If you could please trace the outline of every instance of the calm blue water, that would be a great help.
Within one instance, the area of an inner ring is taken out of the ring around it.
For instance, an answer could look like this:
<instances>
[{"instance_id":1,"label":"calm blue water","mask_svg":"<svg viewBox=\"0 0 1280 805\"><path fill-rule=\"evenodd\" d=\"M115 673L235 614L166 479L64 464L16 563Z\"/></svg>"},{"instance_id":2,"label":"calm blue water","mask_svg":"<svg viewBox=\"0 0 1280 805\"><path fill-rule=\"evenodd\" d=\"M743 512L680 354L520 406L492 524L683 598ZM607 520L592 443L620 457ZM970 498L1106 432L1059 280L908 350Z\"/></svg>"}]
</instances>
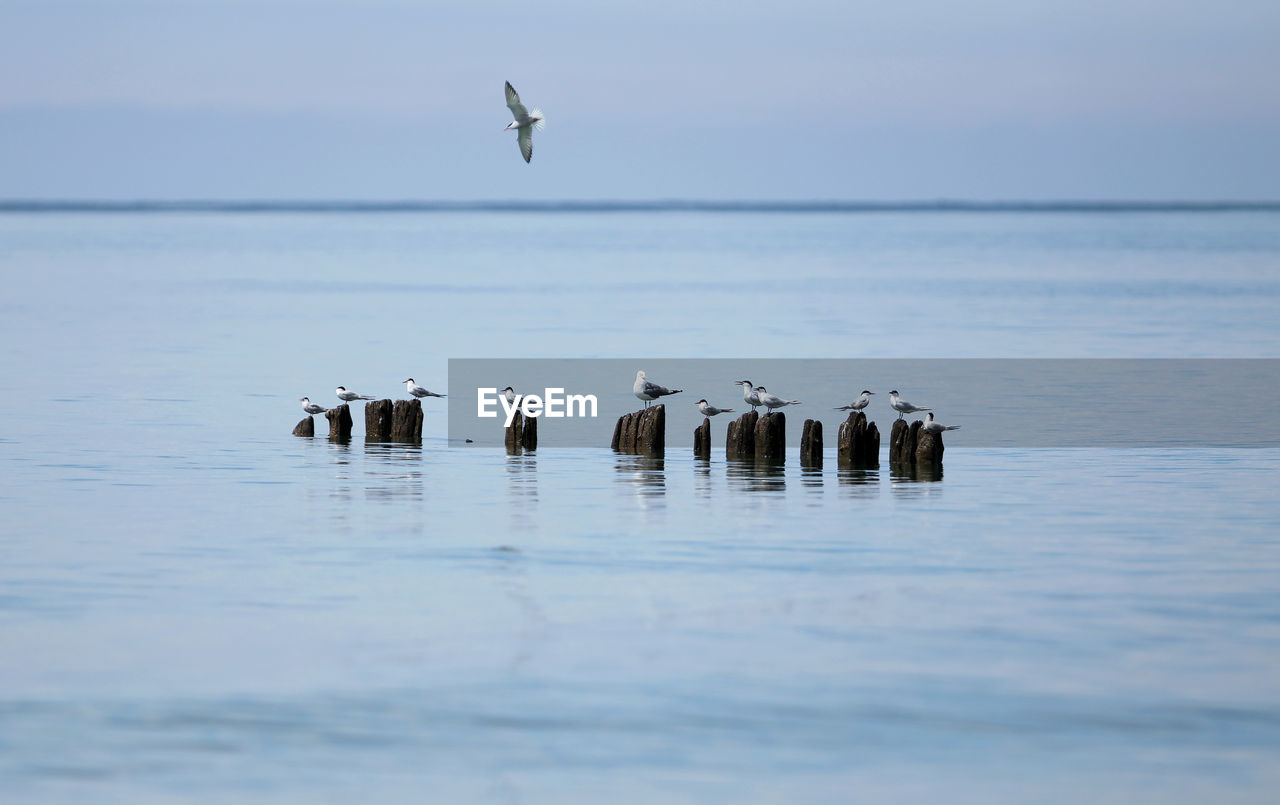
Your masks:
<instances>
[{"instance_id":1,"label":"calm blue water","mask_svg":"<svg viewBox=\"0 0 1280 805\"><path fill-rule=\"evenodd\" d=\"M324 801L665 802L944 801L1271 802L1280 783L1280 450L977 450L951 438L941 479L923 483L880 471L806 470L792 457L783 471L694 461L680 433L661 462L582 448L523 455L446 448L443 410L429 409L422 447L365 445L360 432L349 446L290 437L303 393L328 404L335 385L396 397L408 375L436 389L451 357L1273 357L1280 354L1280 213L732 213L583 212L0 214L0 406L0 800L18 802ZM1222 395L1209 388L1196 416L1211 416Z\"/></svg>"}]
</instances>

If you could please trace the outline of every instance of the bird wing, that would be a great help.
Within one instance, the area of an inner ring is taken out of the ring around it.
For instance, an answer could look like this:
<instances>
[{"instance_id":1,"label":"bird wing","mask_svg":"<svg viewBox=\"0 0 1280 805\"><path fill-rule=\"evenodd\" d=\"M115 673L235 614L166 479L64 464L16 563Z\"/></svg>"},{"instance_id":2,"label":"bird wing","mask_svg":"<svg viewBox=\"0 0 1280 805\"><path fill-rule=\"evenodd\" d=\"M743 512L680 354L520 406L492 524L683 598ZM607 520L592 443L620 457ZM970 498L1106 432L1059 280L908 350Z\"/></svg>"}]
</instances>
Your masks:
<instances>
[{"instance_id":1,"label":"bird wing","mask_svg":"<svg viewBox=\"0 0 1280 805\"><path fill-rule=\"evenodd\" d=\"M517 93L508 81L505 85L506 101L507 105L517 121L528 115L526 107L522 103Z\"/></svg>"},{"instance_id":2,"label":"bird wing","mask_svg":"<svg viewBox=\"0 0 1280 805\"><path fill-rule=\"evenodd\" d=\"M528 126L518 130L518 142L521 152L526 163L530 163L533 150L532 135L532 127Z\"/></svg>"},{"instance_id":3,"label":"bird wing","mask_svg":"<svg viewBox=\"0 0 1280 805\"><path fill-rule=\"evenodd\" d=\"M670 390L662 386L646 380L644 383L643 388L644 393L656 396L659 396L669 394Z\"/></svg>"}]
</instances>

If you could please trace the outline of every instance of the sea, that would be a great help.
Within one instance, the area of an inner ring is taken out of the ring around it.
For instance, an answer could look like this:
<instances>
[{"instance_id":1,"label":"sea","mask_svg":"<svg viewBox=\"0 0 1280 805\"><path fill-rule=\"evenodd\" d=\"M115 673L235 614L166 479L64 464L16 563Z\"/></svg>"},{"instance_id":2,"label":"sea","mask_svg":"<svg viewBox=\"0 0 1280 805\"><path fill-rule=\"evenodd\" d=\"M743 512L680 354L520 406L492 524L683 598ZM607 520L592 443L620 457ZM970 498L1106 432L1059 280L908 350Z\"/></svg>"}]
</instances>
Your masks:
<instances>
[{"instance_id":1,"label":"sea","mask_svg":"<svg viewBox=\"0 0 1280 805\"><path fill-rule=\"evenodd\" d=\"M944 802L1273 803L1280 789L1280 448L966 446L964 429L948 434L942 470L928 476L837 462L832 428L822 467L802 466L794 446L782 467L725 460L721 416L709 461L693 456L687 432L671 430L663 458L617 455L607 445L526 451L450 446L446 405L427 399L422 444L369 443L358 408L351 441L293 437L302 396L333 406L336 385L381 398L403 398L406 377L447 394L449 359L1227 359L1280 357L1280 208L1265 205L311 204L233 203L0 204L0 801L18 803L334 802L717 803ZM1206 386L1179 415L1190 430L1240 405L1232 389ZM1097 395L1097 409L1143 409L1145 388L1121 385ZM732 406L737 377L713 377L706 388ZM946 411L957 423L986 404L980 392ZM887 435L893 415L880 388L870 414Z\"/></svg>"}]
</instances>

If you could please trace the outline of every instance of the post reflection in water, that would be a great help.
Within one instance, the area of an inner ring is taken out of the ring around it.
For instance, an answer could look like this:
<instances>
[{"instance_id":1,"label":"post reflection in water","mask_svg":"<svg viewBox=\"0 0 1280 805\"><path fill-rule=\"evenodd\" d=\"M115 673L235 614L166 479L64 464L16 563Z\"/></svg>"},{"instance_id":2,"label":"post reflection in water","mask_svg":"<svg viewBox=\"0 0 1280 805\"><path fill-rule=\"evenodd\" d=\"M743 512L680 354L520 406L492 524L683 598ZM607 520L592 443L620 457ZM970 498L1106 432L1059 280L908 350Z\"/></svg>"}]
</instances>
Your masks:
<instances>
[{"instance_id":1,"label":"post reflection in water","mask_svg":"<svg viewBox=\"0 0 1280 805\"><path fill-rule=\"evenodd\" d=\"M880 474L879 463L871 464L859 462L840 461L838 466L837 477L840 488L845 495L857 497L874 497L879 494Z\"/></svg>"},{"instance_id":2,"label":"post reflection in water","mask_svg":"<svg viewBox=\"0 0 1280 805\"><path fill-rule=\"evenodd\" d=\"M821 493L823 485L823 470L821 466L806 465L802 465L800 470L801 474L801 482L803 487L813 493Z\"/></svg>"},{"instance_id":3,"label":"post reflection in water","mask_svg":"<svg viewBox=\"0 0 1280 805\"><path fill-rule=\"evenodd\" d=\"M711 463L709 458L699 457L695 457L694 464L694 490L697 497L704 500L711 498Z\"/></svg>"},{"instance_id":4,"label":"post reflection in water","mask_svg":"<svg viewBox=\"0 0 1280 805\"><path fill-rule=\"evenodd\" d=\"M365 442L366 473L370 480L365 489L366 498L373 500L420 499L424 497L424 481L421 445L414 443Z\"/></svg>"},{"instance_id":5,"label":"post reflection in water","mask_svg":"<svg viewBox=\"0 0 1280 805\"><path fill-rule=\"evenodd\" d=\"M739 461L734 460L727 463L727 477L731 488L749 492L759 492L764 491L781 492L785 491L785 464L780 462L743 460Z\"/></svg>"},{"instance_id":6,"label":"post reflection in water","mask_svg":"<svg viewBox=\"0 0 1280 805\"><path fill-rule=\"evenodd\" d=\"M941 485L933 485L943 478L942 464L893 462L890 466L890 474L891 488L896 495L907 496L931 495L940 493Z\"/></svg>"},{"instance_id":7,"label":"post reflection in water","mask_svg":"<svg viewBox=\"0 0 1280 805\"><path fill-rule=\"evenodd\" d=\"M537 458L535 453L524 453L519 447L514 450L508 450L505 462L505 468L508 478L508 492L510 496L523 502L536 502L538 497L537 474Z\"/></svg>"},{"instance_id":8,"label":"post reflection in water","mask_svg":"<svg viewBox=\"0 0 1280 805\"><path fill-rule=\"evenodd\" d=\"M665 493L665 459L661 456L651 456L622 454L615 454L615 467L619 481L630 486L643 501L660 501Z\"/></svg>"}]
</instances>

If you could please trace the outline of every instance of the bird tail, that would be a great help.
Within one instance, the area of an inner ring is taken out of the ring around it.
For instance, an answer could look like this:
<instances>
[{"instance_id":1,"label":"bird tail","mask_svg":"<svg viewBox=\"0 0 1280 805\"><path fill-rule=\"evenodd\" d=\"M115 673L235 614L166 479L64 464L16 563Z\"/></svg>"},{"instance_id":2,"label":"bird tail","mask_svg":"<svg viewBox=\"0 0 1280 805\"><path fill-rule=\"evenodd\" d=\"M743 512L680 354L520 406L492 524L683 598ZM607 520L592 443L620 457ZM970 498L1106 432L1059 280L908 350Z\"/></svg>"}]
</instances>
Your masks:
<instances>
[{"instance_id":1,"label":"bird tail","mask_svg":"<svg viewBox=\"0 0 1280 805\"><path fill-rule=\"evenodd\" d=\"M431 396L439 397L443 398L448 396L446 394L442 394L434 393Z\"/></svg>"},{"instance_id":2,"label":"bird tail","mask_svg":"<svg viewBox=\"0 0 1280 805\"><path fill-rule=\"evenodd\" d=\"M536 118L536 119L533 125L535 129L541 131L545 125L545 118L544 114L540 108L536 107L530 112L530 117Z\"/></svg>"},{"instance_id":3,"label":"bird tail","mask_svg":"<svg viewBox=\"0 0 1280 805\"><path fill-rule=\"evenodd\" d=\"M802 404L802 402L798 400L789 400L791 401L786 401L786 404L789 405Z\"/></svg>"},{"instance_id":4,"label":"bird tail","mask_svg":"<svg viewBox=\"0 0 1280 805\"><path fill-rule=\"evenodd\" d=\"M957 425L953 426L948 426L944 427L944 430L951 430L960 429L961 426Z\"/></svg>"},{"instance_id":5,"label":"bird tail","mask_svg":"<svg viewBox=\"0 0 1280 805\"><path fill-rule=\"evenodd\" d=\"M356 399L365 400L374 400L375 398L376 397L370 396L361 395Z\"/></svg>"}]
</instances>

